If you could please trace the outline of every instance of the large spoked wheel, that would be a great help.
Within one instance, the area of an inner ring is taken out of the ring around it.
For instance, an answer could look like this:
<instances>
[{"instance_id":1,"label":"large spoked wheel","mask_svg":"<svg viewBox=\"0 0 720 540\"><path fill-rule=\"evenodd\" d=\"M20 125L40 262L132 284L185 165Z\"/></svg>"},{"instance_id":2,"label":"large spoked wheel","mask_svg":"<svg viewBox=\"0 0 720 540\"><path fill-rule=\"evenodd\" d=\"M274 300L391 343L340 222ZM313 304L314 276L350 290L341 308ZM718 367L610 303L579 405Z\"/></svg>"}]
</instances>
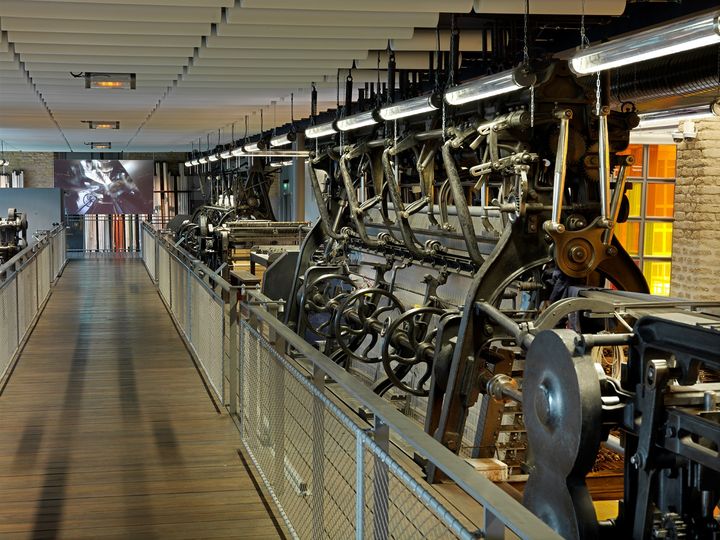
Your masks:
<instances>
[{"instance_id":1,"label":"large spoked wheel","mask_svg":"<svg viewBox=\"0 0 720 540\"><path fill-rule=\"evenodd\" d=\"M447 312L443 309L435 307L420 307L406 312L389 325L385 334L382 349L382 363L389 380L402 391L418 396L428 396L430 391L424 387L432 375L432 359L429 352L434 349L437 332L437 319ZM411 384L405 381L415 366L424 364L424 370L416 380Z\"/></svg>"},{"instance_id":2,"label":"large spoked wheel","mask_svg":"<svg viewBox=\"0 0 720 540\"><path fill-rule=\"evenodd\" d=\"M347 355L350 359L365 363L379 363L383 358L373 350L392 320L404 312L404 308L401 302L391 293L384 289L376 288L365 288L357 291L345 298L335 315L333 326L338 345Z\"/></svg>"},{"instance_id":3,"label":"large spoked wheel","mask_svg":"<svg viewBox=\"0 0 720 540\"><path fill-rule=\"evenodd\" d=\"M333 318L339 305L352 293L357 289L350 276L342 274L325 274L320 276L304 288L301 300L301 321L304 327L320 338L331 339L335 337L333 333Z\"/></svg>"}]
</instances>

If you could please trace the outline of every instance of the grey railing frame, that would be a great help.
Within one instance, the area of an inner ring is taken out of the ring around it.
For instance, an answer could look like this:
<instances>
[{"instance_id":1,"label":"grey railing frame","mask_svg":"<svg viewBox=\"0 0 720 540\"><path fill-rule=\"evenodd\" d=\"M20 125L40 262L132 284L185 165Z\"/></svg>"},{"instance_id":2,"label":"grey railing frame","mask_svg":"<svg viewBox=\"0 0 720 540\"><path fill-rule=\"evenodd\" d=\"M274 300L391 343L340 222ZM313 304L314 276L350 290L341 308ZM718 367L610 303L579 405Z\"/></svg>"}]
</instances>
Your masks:
<instances>
[{"instance_id":1,"label":"grey railing frame","mask_svg":"<svg viewBox=\"0 0 720 540\"><path fill-rule=\"evenodd\" d=\"M557 533L515 499L491 481L474 471L465 461L422 430L416 421L404 415L391 404L379 396L355 377L300 337L278 319L274 313L262 307L269 300L256 291L247 290L248 302L241 302L240 307L251 317L266 324L271 334L271 341L285 352L290 348L301 355L303 360L311 365L313 381L322 381L327 377L361 405L373 413L376 419L376 425L386 426L400 436L406 444L441 470L483 508L484 522L482 529L484 539L504 539L506 527L522 539L561 539Z\"/></svg>"},{"instance_id":2,"label":"grey railing frame","mask_svg":"<svg viewBox=\"0 0 720 540\"><path fill-rule=\"evenodd\" d=\"M38 238L37 242L27 247L18 253L6 262L0 266L0 287L28 264L48 245L52 247L52 239L65 231L65 225L59 225L55 228Z\"/></svg>"},{"instance_id":3,"label":"grey railing frame","mask_svg":"<svg viewBox=\"0 0 720 540\"><path fill-rule=\"evenodd\" d=\"M257 328L260 321L267 326L269 341L281 356L292 350L297 352L310 367L309 379L320 393L324 392L325 380L329 378L346 393L375 415L375 428L371 436L365 437L361 444L376 445L387 451L390 429L416 452L431 462L483 508L483 525L479 533L481 537L494 540L504 539L507 528L522 539L561 539L558 534L511 496L491 481L477 473L463 460L421 429L417 422L404 415L391 404L376 394L352 375L304 340L278 319L279 303L266 297L257 289L232 286L220 276L186 251L175 245L144 221L141 226L155 238L155 280L157 284L159 272L159 250L161 246L190 268L214 290L220 289L226 302L225 312L227 317L230 343L234 345L229 352L230 374L226 403L229 413L242 422L239 399L239 383L242 376L238 344L240 314L254 322L251 326ZM238 303L238 293L245 299Z\"/></svg>"}]
</instances>

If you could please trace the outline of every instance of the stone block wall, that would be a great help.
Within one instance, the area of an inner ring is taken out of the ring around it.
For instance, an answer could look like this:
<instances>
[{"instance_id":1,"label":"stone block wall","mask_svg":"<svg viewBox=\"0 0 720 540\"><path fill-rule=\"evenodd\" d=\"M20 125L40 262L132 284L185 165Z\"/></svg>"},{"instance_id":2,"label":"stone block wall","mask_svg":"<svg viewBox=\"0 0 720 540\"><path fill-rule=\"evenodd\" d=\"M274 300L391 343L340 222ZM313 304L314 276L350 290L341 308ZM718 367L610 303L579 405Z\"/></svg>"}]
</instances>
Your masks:
<instances>
[{"instance_id":1,"label":"stone block wall","mask_svg":"<svg viewBox=\"0 0 720 540\"><path fill-rule=\"evenodd\" d=\"M24 173L24 186L28 188L53 188L54 162L54 154L50 152L5 152L5 158L11 163L6 169L8 172L12 170L22 170Z\"/></svg>"},{"instance_id":2,"label":"stone block wall","mask_svg":"<svg viewBox=\"0 0 720 540\"><path fill-rule=\"evenodd\" d=\"M677 157L677 181L676 185L671 284L670 295L701 301L720 301L720 118L696 122L697 137L693 142L679 143Z\"/></svg>"}]
</instances>

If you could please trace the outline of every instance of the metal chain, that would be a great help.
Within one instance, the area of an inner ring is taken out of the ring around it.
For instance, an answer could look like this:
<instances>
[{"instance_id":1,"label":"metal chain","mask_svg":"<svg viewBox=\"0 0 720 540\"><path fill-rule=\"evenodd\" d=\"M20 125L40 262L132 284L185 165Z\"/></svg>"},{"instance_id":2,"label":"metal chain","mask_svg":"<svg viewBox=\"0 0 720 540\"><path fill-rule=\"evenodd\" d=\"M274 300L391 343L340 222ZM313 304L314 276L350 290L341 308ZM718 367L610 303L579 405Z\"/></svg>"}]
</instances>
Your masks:
<instances>
[{"instance_id":1,"label":"metal chain","mask_svg":"<svg viewBox=\"0 0 720 540\"><path fill-rule=\"evenodd\" d=\"M580 47L582 49L586 48L590 44L586 34L585 21L585 0L582 0L582 4L580 36L581 40Z\"/></svg>"},{"instance_id":2,"label":"metal chain","mask_svg":"<svg viewBox=\"0 0 720 540\"><path fill-rule=\"evenodd\" d=\"M523 30L524 34L523 41L523 64L527 70L530 64L528 29L529 11L530 13L529 0L525 0L525 8L523 24L524 24ZM535 106L535 89L533 84L530 88L530 127L534 128Z\"/></svg>"},{"instance_id":3,"label":"metal chain","mask_svg":"<svg viewBox=\"0 0 720 540\"><path fill-rule=\"evenodd\" d=\"M530 57L529 59L528 38L528 30L529 8L529 0L525 0L525 8L523 24L524 24L523 30L524 34L523 41L523 63L525 66L529 65Z\"/></svg>"},{"instance_id":4,"label":"metal chain","mask_svg":"<svg viewBox=\"0 0 720 540\"><path fill-rule=\"evenodd\" d=\"M596 115L599 116L601 108L601 89L600 74L599 70L596 74L596 96L595 94L596 102Z\"/></svg>"},{"instance_id":5,"label":"metal chain","mask_svg":"<svg viewBox=\"0 0 720 540\"><path fill-rule=\"evenodd\" d=\"M442 134L443 142L445 142L447 138L447 113L446 104L444 100L442 102Z\"/></svg>"}]
</instances>

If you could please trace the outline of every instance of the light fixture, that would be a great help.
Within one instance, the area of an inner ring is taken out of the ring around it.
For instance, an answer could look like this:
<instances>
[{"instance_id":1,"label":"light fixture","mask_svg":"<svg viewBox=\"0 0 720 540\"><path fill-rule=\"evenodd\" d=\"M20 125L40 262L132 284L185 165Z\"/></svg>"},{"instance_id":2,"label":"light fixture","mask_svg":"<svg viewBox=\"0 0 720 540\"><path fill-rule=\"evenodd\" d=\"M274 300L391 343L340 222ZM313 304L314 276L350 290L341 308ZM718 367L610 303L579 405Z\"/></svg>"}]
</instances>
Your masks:
<instances>
[{"instance_id":1,"label":"light fixture","mask_svg":"<svg viewBox=\"0 0 720 540\"><path fill-rule=\"evenodd\" d=\"M341 131L348 131L377 124L379 122L376 111L369 111L360 113L340 119L336 122L337 128Z\"/></svg>"},{"instance_id":2,"label":"light fixture","mask_svg":"<svg viewBox=\"0 0 720 540\"><path fill-rule=\"evenodd\" d=\"M91 149L110 149L112 145L111 146L111 142L86 142L85 145L90 146Z\"/></svg>"},{"instance_id":3,"label":"light fixture","mask_svg":"<svg viewBox=\"0 0 720 540\"><path fill-rule=\"evenodd\" d=\"M185 162L184 163L184 167L188 168L192 166L192 162L189 160Z\"/></svg>"},{"instance_id":4,"label":"light fixture","mask_svg":"<svg viewBox=\"0 0 720 540\"><path fill-rule=\"evenodd\" d=\"M715 44L720 42L720 10L681 19L630 35L592 46L578 51L570 61L571 69L580 75L586 75L609 69Z\"/></svg>"},{"instance_id":5,"label":"light fixture","mask_svg":"<svg viewBox=\"0 0 720 540\"><path fill-rule=\"evenodd\" d=\"M219 160L220 158L221 157L217 154L211 154L208 156L208 160L211 162L215 162Z\"/></svg>"},{"instance_id":6,"label":"light fixture","mask_svg":"<svg viewBox=\"0 0 720 540\"><path fill-rule=\"evenodd\" d=\"M103 73L85 72L85 89L136 89L136 73Z\"/></svg>"},{"instance_id":7,"label":"light fixture","mask_svg":"<svg viewBox=\"0 0 720 540\"><path fill-rule=\"evenodd\" d=\"M720 116L720 99L709 105L705 104L691 107L678 108L639 114L640 122L636 129L646 129L668 127L676 127L679 122L685 120L700 120L716 116Z\"/></svg>"},{"instance_id":8,"label":"light fixture","mask_svg":"<svg viewBox=\"0 0 720 540\"><path fill-rule=\"evenodd\" d=\"M306 138L314 139L332 135L336 134L337 130L335 126L335 121L326 123L315 125L309 127L305 130L305 134Z\"/></svg>"},{"instance_id":9,"label":"light fixture","mask_svg":"<svg viewBox=\"0 0 720 540\"><path fill-rule=\"evenodd\" d=\"M264 145L260 140L256 142L245 145L244 143L242 146L244 152L250 152L250 153L259 151L260 150L264 149Z\"/></svg>"},{"instance_id":10,"label":"light fixture","mask_svg":"<svg viewBox=\"0 0 720 540\"><path fill-rule=\"evenodd\" d=\"M9 161L6 159L0 159L0 166L4 167L9 166Z\"/></svg>"},{"instance_id":11,"label":"light fixture","mask_svg":"<svg viewBox=\"0 0 720 540\"><path fill-rule=\"evenodd\" d=\"M232 153L230 150L226 150L228 151L225 151L220 154L220 158L225 159L229 159L232 157Z\"/></svg>"},{"instance_id":12,"label":"light fixture","mask_svg":"<svg viewBox=\"0 0 720 540\"><path fill-rule=\"evenodd\" d=\"M393 104L382 107L379 111L379 115L383 120L390 121L430 112L437 110L439 107L439 99L436 93L428 96L422 96Z\"/></svg>"},{"instance_id":13,"label":"light fixture","mask_svg":"<svg viewBox=\"0 0 720 540\"><path fill-rule=\"evenodd\" d=\"M193 159L195 160L191 160L190 163L191 166L198 166L200 163L199 159Z\"/></svg>"},{"instance_id":14,"label":"light fixture","mask_svg":"<svg viewBox=\"0 0 720 540\"><path fill-rule=\"evenodd\" d=\"M293 164L293 160L291 159L289 160L271 162L269 165L274 168L281 168L287 166L292 166Z\"/></svg>"},{"instance_id":15,"label":"light fixture","mask_svg":"<svg viewBox=\"0 0 720 540\"><path fill-rule=\"evenodd\" d=\"M456 106L489 98L494 96L512 92L519 89L531 86L536 82L536 75L521 68L517 68L491 75L475 79L451 88L446 92L444 97L446 102L450 105Z\"/></svg>"},{"instance_id":16,"label":"light fixture","mask_svg":"<svg viewBox=\"0 0 720 540\"><path fill-rule=\"evenodd\" d=\"M296 139L296 135L295 131L290 131L290 132L280 135L271 138L269 142L270 147L279 147L288 145L293 143Z\"/></svg>"},{"instance_id":17,"label":"light fixture","mask_svg":"<svg viewBox=\"0 0 720 540\"><path fill-rule=\"evenodd\" d=\"M245 152L240 149L233 150L233 156L244 157L266 157L289 158L306 158L309 156L309 152L304 150L263 150L256 152Z\"/></svg>"},{"instance_id":18,"label":"light fixture","mask_svg":"<svg viewBox=\"0 0 720 540\"><path fill-rule=\"evenodd\" d=\"M207 156L202 156L204 157L199 158L198 163L201 164L207 164L209 161Z\"/></svg>"},{"instance_id":19,"label":"light fixture","mask_svg":"<svg viewBox=\"0 0 720 540\"><path fill-rule=\"evenodd\" d=\"M120 128L120 121L95 121L83 120L82 123L88 124L88 129L112 129L116 130Z\"/></svg>"}]
</instances>

